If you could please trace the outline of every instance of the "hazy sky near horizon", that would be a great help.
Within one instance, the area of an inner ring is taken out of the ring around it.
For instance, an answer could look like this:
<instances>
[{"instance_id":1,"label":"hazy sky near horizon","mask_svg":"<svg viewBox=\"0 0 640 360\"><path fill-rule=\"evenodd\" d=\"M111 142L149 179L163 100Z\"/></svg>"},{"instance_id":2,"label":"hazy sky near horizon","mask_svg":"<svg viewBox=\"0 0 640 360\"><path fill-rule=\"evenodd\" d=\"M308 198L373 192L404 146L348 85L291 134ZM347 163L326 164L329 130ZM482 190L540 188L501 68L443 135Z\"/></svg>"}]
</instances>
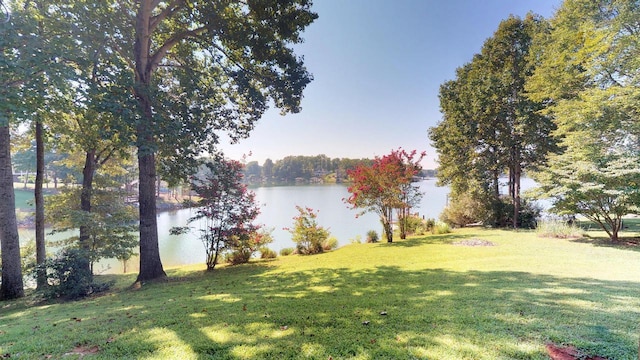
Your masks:
<instances>
[{"instance_id":1,"label":"hazy sky near horizon","mask_svg":"<svg viewBox=\"0 0 640 360\"><path fill-rule=\"evenodd\" d=\"M427 131L441 120L438 95L440 84L455 78L455 70L471 60L474 54L479 52L485 40L493 35L501 21L512 15L523 17L530 11L549 19L561 4L561 0L315 0L312 8L320 17L307 28L303 35L305 42L296 46L296 53L304 57L307 68L315 78L305 89L301 113L281 116L278 109L270 109L257 124L250 137L232 145L225 140L220 147L228 158L238 159L251 153L246 161L257 161L262 165L265 159L278 160L290 155L315 155L324 154L331 158L371 158L384 155L397 148L428 152L423 166L434 169L437 160L435 151L430 145Z\"/></svg>"}]
</instances>

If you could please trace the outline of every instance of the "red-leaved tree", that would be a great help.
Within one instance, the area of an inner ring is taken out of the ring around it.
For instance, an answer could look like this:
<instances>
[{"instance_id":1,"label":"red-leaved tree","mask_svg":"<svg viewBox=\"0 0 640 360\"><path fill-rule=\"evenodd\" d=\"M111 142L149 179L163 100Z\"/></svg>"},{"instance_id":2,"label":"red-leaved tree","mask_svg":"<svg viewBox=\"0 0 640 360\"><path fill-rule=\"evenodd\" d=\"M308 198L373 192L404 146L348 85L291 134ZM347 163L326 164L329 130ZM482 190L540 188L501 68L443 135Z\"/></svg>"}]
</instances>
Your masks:
<instances>
[{"instance_id":1,"label":"red-leaved tree","mask_svg":"<svg viewBox=\"0 0 640 360\"><path fill-rule=\"evenodd\" d=\"M218 158L214 161L206 164L206 171L204 175L195 178L192 182L192 188L201 199L195 204L198 208L196 215L189 219L189 223L200 219L201 240L205 246L207 270L213 270L222 252L226 250L246 254L246 261L260 245L259 237L254 236L261 226L252 224L259 214L259 208L255 201L255 193L248 190L246 185L242 183L243 173L243 165L237 161ZM177 234L186 230L185 228L173 228L172 233ZM252 239L256 246L251 246Z\"/></svg>"},{"instance_id":2,"label":"red-leaved tree","mask_svg":"<svg viewBox=\"0 0 640 360\"><path fill-rule=\"evenodd\" d=\"M407 152L400 148L382 157L376 157L370 166L361 165L347 172L352 184L348 189L351 195L346 201L355 209L361 209L361 214L367 212L373 212L379 215L387 241L393 242L393 232L392 223L394 210L397 210L402 239L406 234L404 225L411 208L417 204L421 198L422 194L416 186L412 185L412 180L422 168L420 163L427 154L423 152L419 154L415 151Z\"/></svg>"}]
</instances>

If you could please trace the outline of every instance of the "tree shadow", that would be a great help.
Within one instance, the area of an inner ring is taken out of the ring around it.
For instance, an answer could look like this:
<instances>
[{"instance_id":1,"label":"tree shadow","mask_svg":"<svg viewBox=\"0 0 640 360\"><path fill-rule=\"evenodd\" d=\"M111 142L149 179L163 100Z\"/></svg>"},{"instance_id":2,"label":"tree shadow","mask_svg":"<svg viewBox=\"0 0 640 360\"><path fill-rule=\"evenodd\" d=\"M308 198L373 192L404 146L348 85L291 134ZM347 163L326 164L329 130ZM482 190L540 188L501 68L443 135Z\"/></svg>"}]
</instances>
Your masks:
<instances>
[{"instance_id":1,"label":"tree shadow","mask_svg":"<svg viewBox=\"0 0 640 360\"><path fill-rule=\"evenodd\" d=\"M434 358L451 359L547 359L543 348L546 342L575 345L586 353L624 360L637 358L637 328L640 316L640 283L563 277L510 271L475 271L459 272L441 269L430 269L411 271L392 266L384 266L355 270L345 267L339 269L319 267L309 270L288 272L264 262L218 269L213 272L193 273L170 281L122 291L93 301L105 310L98 314L92 311L93 302L82 302L48 321L69 327L70 336L78 336L73 343L93 345L88 333L107 330L114 335L101 343L98 357L111 358L282 359L340 359L347 358L388 359ZM169 341L180 345L170 349L162 345ZM91 320L70 321L71 316Z\"/></svg>"},{"instance_id":2,"label":"tree shadow","mask_svg":"<svg viewBox=\"0 0 640 360\"><path fill-rule=\"evenodd\" d=\"M137 324L141 331L151 332L160 328L181 339L199 359L282 358L348 358L352 357L405 359L419 357L446 356L450 358L515 358L526 359L545 358L543 345L547 342L574 344L586 352L617 359L635 359L634 351L637 347L636 329L640 313L640 288L638 283L566 278L517 272L455 272L439 269L434 270L408 271L395 267L379 267L366 270L326 269L285 273L261 264L226 269L201 280L173 306L165 304L163 308L146 308L147 312L175 312L175 316L165 316L161 319L150 318ZM154 341L150 338L145 340L153 353ZM185 308L190 310L189 316L184 318ZM134 337L130 340L139 343L141 339Z\"/></svg>"},{"instance_id":3,"label":"tree shadow","mask_svg":"<svg viewBox=\"0 0 640 360\"><path fill-rule=\"evenodd\" d=\"M620 236L616 242L611 241L611 239L607 237L599 237L583 236L585 237L569 240L573 242L588 244L592 245L596 247L601 247L612 248L629 251L640 252L640 237L630 237Z\"/></svg>"}]
</instances>

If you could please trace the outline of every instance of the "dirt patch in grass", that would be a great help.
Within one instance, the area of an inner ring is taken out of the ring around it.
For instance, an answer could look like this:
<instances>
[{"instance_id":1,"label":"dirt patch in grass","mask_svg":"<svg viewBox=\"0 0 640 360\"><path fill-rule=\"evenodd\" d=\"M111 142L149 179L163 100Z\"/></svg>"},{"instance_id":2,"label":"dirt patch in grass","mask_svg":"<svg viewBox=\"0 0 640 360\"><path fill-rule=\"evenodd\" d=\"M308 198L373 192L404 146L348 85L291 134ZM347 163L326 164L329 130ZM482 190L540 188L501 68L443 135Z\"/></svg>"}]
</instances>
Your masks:
<instances>
[{"instance_id":1,"label":"dirt patch in grass","mask_svg":"<svg viewBox=\"0 0 640 360\"><path fill-rule=\"evenodd\" d=\"M454 242L451 244L458 246L469 246L473 247L486 246L496 246L496 244L490 241L478 238L471 238L473 239L468 239Z\"/></svg>"},{"instance_id":2,"label":"dirt patch in grass","mask_svg":"<svg viewBox=\"0 0 640 360\"><path fill-rule=\"evenodd\" d=\"M550 343L546 345L546 350L552 360L606 360L608 359L598 356L591 356L584 353L573 346L559 346Z\"/></svg>"}]
</instances>

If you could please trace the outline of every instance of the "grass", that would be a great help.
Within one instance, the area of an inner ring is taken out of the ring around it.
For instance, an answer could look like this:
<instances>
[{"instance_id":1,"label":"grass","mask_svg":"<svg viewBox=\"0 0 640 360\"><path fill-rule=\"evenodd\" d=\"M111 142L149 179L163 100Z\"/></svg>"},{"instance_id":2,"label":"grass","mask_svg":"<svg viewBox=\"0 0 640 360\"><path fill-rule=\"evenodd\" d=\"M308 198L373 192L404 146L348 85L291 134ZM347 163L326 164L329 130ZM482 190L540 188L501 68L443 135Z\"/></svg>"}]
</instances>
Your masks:
<instances>
[{"instance_id":1,"label":"grass","mask_svg":"<svg viewBox=\"0 0 640 360\"><path fill-rule=\"evenodd\" d=\"M74 359L86 354L91 359L501 359L547 359L544 343L572 344L588 354L596 354L618 360L637 359L640 312L640 251L624 248L597 246L588 241L537 238L536 232L464 229L449 234L418 237L393 243L352 244L335 251L313 256L290 256L233 267L222 267L210 273L202 272L204 265L169 269L170 282L146 284L140 288L130 287L135 275L108 276L118 282L113 291L105 295L73 303L29 304L29 298L0 304L0 353L23 359L61 358ZM472 238L490 241L497 246L485 247L453 246L454 242Z\"/></svg>"}]
</instances>

